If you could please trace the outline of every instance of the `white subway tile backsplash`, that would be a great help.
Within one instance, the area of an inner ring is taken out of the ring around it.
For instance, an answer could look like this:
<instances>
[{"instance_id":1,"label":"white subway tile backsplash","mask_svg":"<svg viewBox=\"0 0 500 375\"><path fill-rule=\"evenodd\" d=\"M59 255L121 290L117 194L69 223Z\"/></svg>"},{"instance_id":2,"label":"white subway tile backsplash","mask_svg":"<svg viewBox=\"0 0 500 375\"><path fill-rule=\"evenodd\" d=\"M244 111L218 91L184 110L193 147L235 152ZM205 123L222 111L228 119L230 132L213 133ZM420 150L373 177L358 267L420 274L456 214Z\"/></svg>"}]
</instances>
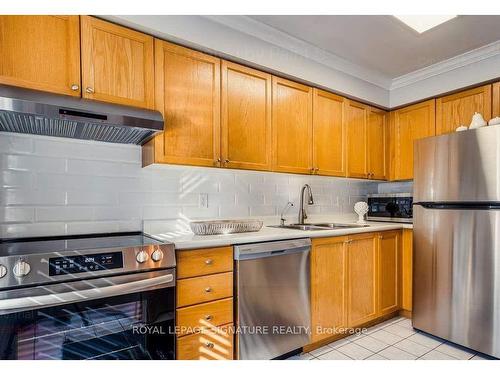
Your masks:
<instances>
[{"instance_id":1,"label":"white subway tile backsplash","mask_svg":"<svg viewBox=\"0 0 500 375\"><path fill-rule=\"evenodd\" d=\"M295 217L298 211L300 189L305 182L311 184L316 204L306 207L310 214L352 214L355 201L366 199L366 195L384 189L378 182L339 178L239 170L163 165L141 168L141 151L140 146L108 144L96 142L6 133L0 134L0 232L2 237L35 236L142 230L144 220L148 221L148 228L166 228L177 231L189 230L189 220L199 219L255 216L275 216L271 222L279 222L277 217L290 199L295 205L286 216ZM208 198L208 207L201 207L204 197Z\"/></svg>"}]
</instances>

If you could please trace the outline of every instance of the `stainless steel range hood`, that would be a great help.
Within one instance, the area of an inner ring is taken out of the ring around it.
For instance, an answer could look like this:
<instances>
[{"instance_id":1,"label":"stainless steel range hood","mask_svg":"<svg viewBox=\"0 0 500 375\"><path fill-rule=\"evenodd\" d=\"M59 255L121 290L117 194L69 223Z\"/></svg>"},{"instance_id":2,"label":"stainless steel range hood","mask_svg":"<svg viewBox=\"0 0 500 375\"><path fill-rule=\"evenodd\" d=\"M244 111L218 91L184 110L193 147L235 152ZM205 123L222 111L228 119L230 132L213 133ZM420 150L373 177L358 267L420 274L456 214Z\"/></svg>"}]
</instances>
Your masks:
<instances>
[{"instance_id":1,"label":"stainless steel range hood","mask_svg":"<svg viewBox=\"0 0 500 375\"><path fill-rule=\"evenodd\" d=\"M159 112L112 104L102 103L85 99L8 86L0 84L0 131L23 133L83 139L117 143L135 144L142 145L157 133L163 130L164 124L162 116Z\"/></svg>"}]
</instances>

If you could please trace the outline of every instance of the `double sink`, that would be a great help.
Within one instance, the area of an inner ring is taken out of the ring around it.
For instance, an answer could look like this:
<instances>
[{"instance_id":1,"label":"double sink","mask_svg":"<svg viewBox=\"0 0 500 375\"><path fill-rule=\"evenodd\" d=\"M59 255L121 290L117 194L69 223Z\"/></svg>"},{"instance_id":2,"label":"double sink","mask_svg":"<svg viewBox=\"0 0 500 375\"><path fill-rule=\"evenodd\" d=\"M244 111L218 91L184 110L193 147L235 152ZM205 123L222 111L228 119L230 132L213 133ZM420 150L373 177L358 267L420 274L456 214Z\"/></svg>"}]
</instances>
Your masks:
<instances>
[{"instance_id":1,"label":"double sink","mask_svg":"<svg viewBox=\"0 0 500 375\"><path fill-rule=\"evenodd\" d=\"M288 229L293 229L305 231L330 230L340 229L359 228L367 227L370 225L362 224L352 224L330 223L309 223L305 224L300 224L278 225L272 225L268 227Z\"/></svg>"}]
</instances>

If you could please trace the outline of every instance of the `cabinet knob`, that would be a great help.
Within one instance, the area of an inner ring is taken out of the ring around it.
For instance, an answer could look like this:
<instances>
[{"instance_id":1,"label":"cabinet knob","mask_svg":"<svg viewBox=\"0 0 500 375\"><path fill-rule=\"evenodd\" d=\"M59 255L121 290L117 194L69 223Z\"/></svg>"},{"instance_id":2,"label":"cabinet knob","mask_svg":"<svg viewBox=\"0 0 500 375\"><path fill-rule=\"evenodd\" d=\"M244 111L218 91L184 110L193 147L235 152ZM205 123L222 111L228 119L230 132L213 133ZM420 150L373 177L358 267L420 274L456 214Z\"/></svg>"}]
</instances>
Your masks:
<instances>
[{"instance_id":1,"label":"cabinet knob","mask_svg":"<svg viewBox=\"0 0 500 375\"><path fill-rule=\"evenodd\" d=\"M71 85L71 90L74 91L78 91L79 89L79 85L75 84Z\"/></svg>"},{"instance_id":2,"label":"cabinet knob","mask_svg":"<svg viewBox=\"0 0 500 375\"><path fill-rule=\"evenodd\" d=\"M206 287L205 289L205 293L206 292L208 293L212 291L212 288L210 287Z\"/></svg>"},{"instance_id":3,"label":"cabinet knob","mask_svg":"<svg viewBox=\"0 0 500 375\"><path fill-rule=\"evenodd\" d=\"M205 345L207 348L212 348L214 347L214 343L210 342L206 342Z\"/></svg>"},{"instance_id":4,"label":"cabinet knob","mask_svg":"<svg viewBox=\"0 0 500 375\"><path fill-rule=\"evenodd\" d=\"M213 318L213 316L211 315L206 315L205 318L206 321L211 321Z\"/></svg>"},{"instance_id":5,"label":"cabinet knob","mask_svg":"<svg viewBox=\"0 0 500 375\"><path fill-rule=\"evenodd\" d=\"M206 259L205 262L206 265L209 265L213 264L213 260L211 259Z\"/></svg>"},{"instance_id":6,"label":"cabinet knob","mask_svg":"<svg viewBox=\"0 0 500 375\"><path fill-rule=\"evenodd\" d=\"M218 159L214 160L214 165L216 166L220 166L221 160L221 158L216 158Z\"/></svg>"},{"instance_id":7,"label":"cabinet knob","mask_svg":"<svg viewBox=\"0 0 500 375\"><path fill-rule=\"evenodd\" d=\"M87 87L86 90L86 92L92 94L94 93L94 89L91 87Z\"/></svg>"}]
</instances>

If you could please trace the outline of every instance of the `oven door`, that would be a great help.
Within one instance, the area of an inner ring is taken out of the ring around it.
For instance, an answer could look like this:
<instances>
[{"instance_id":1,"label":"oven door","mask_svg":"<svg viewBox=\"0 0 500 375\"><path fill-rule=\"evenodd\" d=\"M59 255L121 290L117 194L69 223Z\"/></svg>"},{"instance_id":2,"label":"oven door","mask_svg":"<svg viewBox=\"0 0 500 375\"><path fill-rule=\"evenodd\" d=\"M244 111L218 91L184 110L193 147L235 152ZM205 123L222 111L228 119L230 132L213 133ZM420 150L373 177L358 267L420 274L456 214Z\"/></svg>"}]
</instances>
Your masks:
<instances>
[{"instance_id":1,"label":"oven door","mask_svg":"<svg viewBox=\"0 0 500 375\"><path fill-rule=\"evenodd\" d=\"M175 270L170 270L159 271L71 282L60 284L4 291L0 291L0 359L175 359L174 321L175 313Z\"/></svg>"}]
</instances>

